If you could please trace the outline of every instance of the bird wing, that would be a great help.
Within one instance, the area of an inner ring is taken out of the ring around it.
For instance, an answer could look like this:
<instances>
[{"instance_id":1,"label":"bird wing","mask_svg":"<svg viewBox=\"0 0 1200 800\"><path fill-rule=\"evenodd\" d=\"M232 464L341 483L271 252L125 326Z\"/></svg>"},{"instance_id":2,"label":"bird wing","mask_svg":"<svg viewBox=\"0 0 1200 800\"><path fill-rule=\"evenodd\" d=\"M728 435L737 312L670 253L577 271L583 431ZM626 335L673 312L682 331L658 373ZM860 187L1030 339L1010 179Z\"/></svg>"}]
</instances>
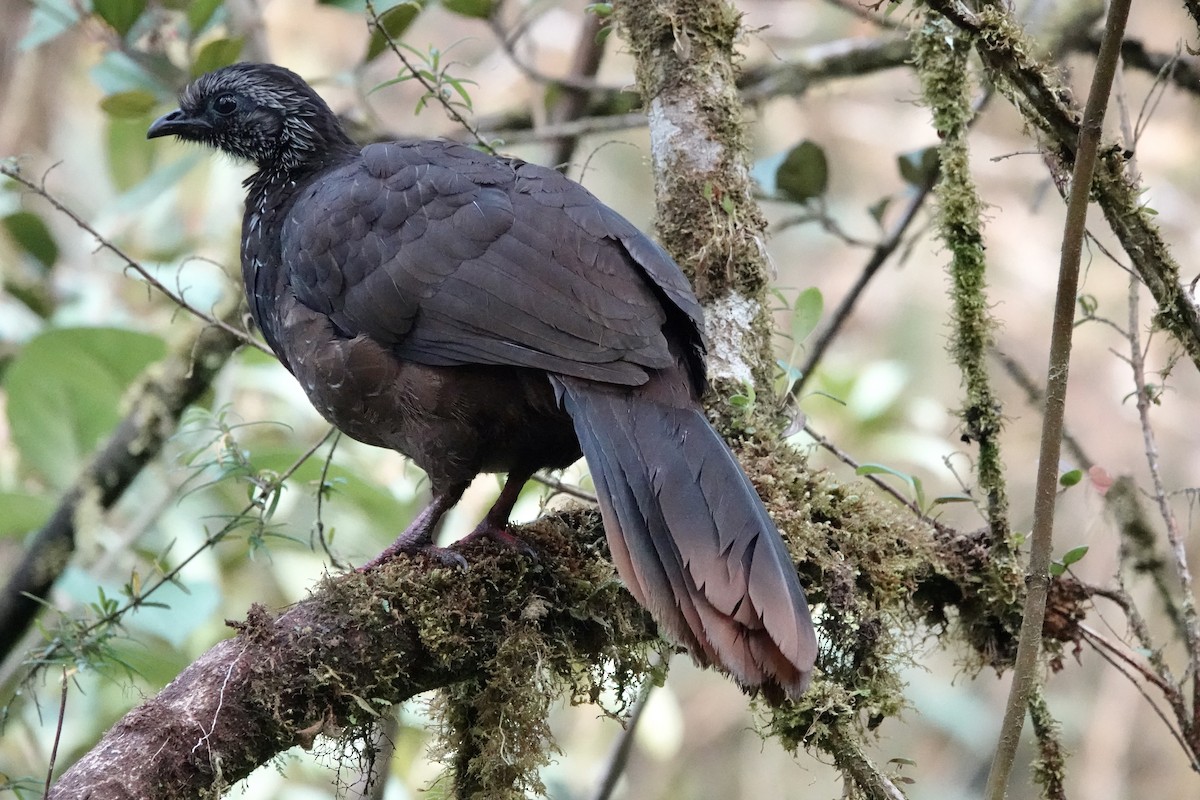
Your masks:
<instances>
[{"instance_id":1,"label":"bird wing","mask_svg":"<svg viewBox=\"0 0 1200 800\"><path fill-rule=\"evenodd\" d=\"M553 170L513 160L491 158L455 142L423 141L369 145L356 161L332 171L302 192L286 221L281 238L283 261L298 300L329 317L342 336L369 336L402 358L434 366L485 364L530 367L570 376L629 385L643 384L649 371L675 364L663 327L692 345L689 360L702 362L702 312L681 271L660 247L583 188Z\"/></svg>"}]
</instances>

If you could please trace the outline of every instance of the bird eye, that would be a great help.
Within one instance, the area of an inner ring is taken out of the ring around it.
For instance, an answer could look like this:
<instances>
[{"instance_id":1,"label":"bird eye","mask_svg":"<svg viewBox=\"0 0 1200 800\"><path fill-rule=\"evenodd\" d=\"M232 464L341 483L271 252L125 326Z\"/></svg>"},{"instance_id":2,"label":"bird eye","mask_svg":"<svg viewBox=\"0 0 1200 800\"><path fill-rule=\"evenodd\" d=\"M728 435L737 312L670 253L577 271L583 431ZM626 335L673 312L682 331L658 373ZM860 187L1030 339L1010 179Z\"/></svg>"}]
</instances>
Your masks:
<instances>
[{"instance_id":1,"label":"bird eye","mask_svg":"<svg viewBox=\"0 0 1200 800\"><path fill-rule=\"evenodd\" d=\"M213 108L218 114L225 115L231 114L237 110L238 105L236 100L233 95L225 94L218 97L213 103Z\"/></svg>"}]
</instances>

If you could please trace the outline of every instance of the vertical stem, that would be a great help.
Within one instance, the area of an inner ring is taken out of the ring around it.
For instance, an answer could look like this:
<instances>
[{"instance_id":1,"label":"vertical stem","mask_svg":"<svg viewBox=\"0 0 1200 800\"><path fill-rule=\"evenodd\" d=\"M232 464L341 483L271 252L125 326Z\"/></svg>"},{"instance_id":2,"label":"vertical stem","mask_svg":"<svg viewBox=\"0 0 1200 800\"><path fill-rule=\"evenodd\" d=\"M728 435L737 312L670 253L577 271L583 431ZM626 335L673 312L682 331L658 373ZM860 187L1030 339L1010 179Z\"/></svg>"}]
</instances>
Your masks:
<instances>
[{"instance_id":1,"label":"vertical stem","mask_svg":"<svg viewBox=\"0 0 1200 800\"><path fill-rule=\"evenodd\" d=\"M747 132L742 100L738 91L736 43L743 34L741 12L728 0L627 0L613 5L621 36L636 60L637 84L648 114L651 158L655 176L658 240L691 278L698 300L707 307L708 367L714 383L725 380L770 387L774 362L771 352L771 322L766 310L766 288L770 271L765 248L766 221L755 201L748 160Z\"/></svg>"},{"instance_id":2,"label":"vertical stem","mask_svg":"<svg viewBox=\"0 0 1200 800\"><path fill-rule=\"evenodd\" d=\"M994 326L987 297L986 273L987 266L981 220L981 202L971 172L968 144L969 127L976 114L970 99L971 88L968 65L970 38L956 33L955 27L937 12L929 12L913 46L923 93L939 137L940 168L936 188L939 233L951 255L950 274L954 322L950 348L962 374L965 396L960 414L966 435L978 445L977 486L984 495L992 550L1007 553L1010 534L1007 497L999 439L1003 424L999 400L991 384L988 365Z\"/></svg>"},{"instance_id":3,"label":"vertical stem","mask_svg":"<svg viewBox=\"0 0 1200 800\"><path fill-rule=\"evenodd\" d=\"M1003 800L1013 764L1026 709L1037 674L1053 540L1053 522L1074 317L1088 202L1105 112L1113 81L1131 0L1112 0L1080 131L1065 224L1047 370L1047 389L1034 498L1034 520L1027 577L1027 593L1013 679L1001 732L984 796L992 800Z\"/></svg>"}]
</instances>

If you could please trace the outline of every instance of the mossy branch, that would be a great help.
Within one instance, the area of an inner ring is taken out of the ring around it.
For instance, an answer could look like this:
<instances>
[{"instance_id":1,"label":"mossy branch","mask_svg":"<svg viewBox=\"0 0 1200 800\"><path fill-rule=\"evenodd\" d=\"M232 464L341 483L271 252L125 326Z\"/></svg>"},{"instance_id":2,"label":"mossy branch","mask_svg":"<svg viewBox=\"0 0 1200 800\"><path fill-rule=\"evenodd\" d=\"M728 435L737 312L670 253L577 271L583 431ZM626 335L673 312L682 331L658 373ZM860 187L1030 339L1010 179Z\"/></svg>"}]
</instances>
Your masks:
<instances>
[{"instance_id":1,"label":"mossy branch","mask_svg":"<svg viewBox=\"0 0 1200 800\"><path fill-rule=\"evenodd\" d=\"M55 783L48 798L110 800L153 797L214 798L274 755L296 745L310 747L317 735L356 738L389 706L427 690L462 683L468 689L483 679L523 680L509 671L515 646L523 662L537 661L537 673L570 688L574 696L593 699L601 679L627 685L649 670L645 645L654 635L650 620L614 578L597 513L585 510L543 519L521 533L540 553L536 561L508 551L497 555L487 543L467 550L471 569L430 568L424 560L401 559L366 573L354 572L326 579L309 598L276 617L256 606L238 627L240 634L211 648L157 696L132 711ZM470 698L478 716L475 746L485 749L508 735L507 772L502 776L471 774L485 790L465 796L505 797L487 792L500 778L507 787L531 785L544 748L540 727L523 724L531 714L543 719L548 693L502 692L503 704L489 704L478 694Z\"/></svg>"},{"instance_id":2,"label":"mossy branch","mask_svg":"<svg viewBox=\"0 0 1200 800\"><path fill-rule=\"evenodd\" d=\"M976 13L951 0L927 0L928 7L941 14L963 30L975 35L976 49L996 86L1018 109L1024 117L1045 139L1044 146L1069 170L1075 163L1081 135L1081 114L1068 87L1057 78L1057 70L1033 57L1038 49L1023 32L1010 11L991 3ZM1194 363L1200 369L1200 309L1180 281L1180 270L1152 217L1152 213L1142 205L1140 183L1127 174L1123 147L1110 146L1101 148L1089 187L1092 195L1159 308L1154 321L1177 340Z\"/></svg>"},{"instance_id":3,"label":"mossy branch","mask_svg":"<svg viewBox=\"0 0 1200 800\"><path fill-rule=\"evenodd\" d=\"M1010 530L1000 439L1003 423L1000 404L989 377L988 352L993 344L994 324L986 291L987 265L981 219L982 206L971 171L968 144L969 125L974 115L970 94L969 66L970 40L955 33L954 27L938 14L930 13L916 36L915 65L940 141L939 177L935 188L940 233L949 253L954 324L950 348L962 374L966 397L960 414L966 436L979 446L977 468L979 488L986 496L988 525L998 554L1009 550Z\"/></svg>"},{"instance_id":4,"label":"mossy branch","mask_svg":"<svg viewBox=\"0 0 1200 800\"><path fill-rule=\"evenodd\" d=\"M756 385L758 397L770 397L773 368L765 293L770 273L766 255L764 218L753 199L742 110L738 96L734 46L740 36L740 14L723 0L661 0L645 3L621 3L616 6L618 22L637 61L638 87L649 114L660 240L688 271L707 310L716 399L709 405L801 564L801 578L812 602L821 605L819 676L800 704L770 709L769 730L786 747L812 746L830 753L852 781L874 797L898 797L900 792L863 755L864 722L898 714L903 702L897 670L903 646L894 631L918 584L933 572L932 537L913 520L863 501L853 488L839 487L808 469L804 457L778 438L777 406L763 401L747 415L720 403L721 396Z\"/></svg>"},{"instance_id":5,"label":"mossy branch","mask_svg":"<svg viewBox=\"0 0 1200 800\"><path fill-rule=\"evenodd\" d=\"M730 380L726 393L744 391L746 383L769 388L773 374L769 320L764 299L769 275L765 245L766 220L753 200L754 191L747 162L747 133L737 83L735 44L741 34L741 14L728 3L717 0L662 0L644 3L620 3L615 6L620 30L636 59L638 87L649 117L658 216L657 237L691 277L698 297L708 308L710 368L715 381Z\"/></svg>"}]
</instances>

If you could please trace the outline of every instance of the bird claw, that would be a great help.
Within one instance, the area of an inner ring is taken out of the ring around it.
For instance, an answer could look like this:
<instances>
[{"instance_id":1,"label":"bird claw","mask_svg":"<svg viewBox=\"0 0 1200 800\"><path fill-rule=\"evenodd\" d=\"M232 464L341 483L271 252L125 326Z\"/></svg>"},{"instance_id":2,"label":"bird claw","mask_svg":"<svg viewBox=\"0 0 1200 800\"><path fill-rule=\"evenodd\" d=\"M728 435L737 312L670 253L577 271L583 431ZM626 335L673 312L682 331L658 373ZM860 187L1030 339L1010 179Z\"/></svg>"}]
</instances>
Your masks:
<instances>
[{"instance_id":1,"label":"bird claw","mask_svg":"<svg viewBox=\"0 0 1200 800\"><path fill-rule=\"evenodd\" d=\"M416 537L402 536L391 545L370 561L358 568L358 572L365 572L401 556L424 556L442 566L463 569L468 568L468 560L457 550L423 542ZM508 532L505 527L493 525L485 521L457 542L460 547L468 545L479 539L488 539L499 544L502 548L516 552L534 561L540 560L536 549L520 538Z\"/></svg>"},{"instance_id":2,"label":"bird claw","mask_svg":"<svg viewBox=\"0 0 1200 800\"><path fill-rule=\"evenodd\" d=\"M466 569L468 565L467 559L455 550L430 544L413 546L404 546L397 542L386 549L373 559L358 568L357 572L365 572L402 556L414 557L423 555L442 566L462 569Z\"/></svg>"},{"instance_id":3,"label":"bird claw","mask_svg":"<svg viewBox=\"0 0 1200 800\"><path fill-rule=\"evenodd\" d=\"M512 534L505 527L489 524L486 520L478 525L475 529L460 540L458 544L465 545L482 538L490 539L506 549L514 551L532 560L539 560L539 555L536 549L519 537Z\"/></svg>"},{"instance_id":4,"label":"bird claw","mask_svg":"<svg viewBox=\"0 0 1200 800\"><path fill-rule=\"evenodd\" d=\"M429 545L416 552L424 555L446 567L464 569L468 568L468 561L462 554L452 549L433 545Z\"/></svg>"}]
</instances>

